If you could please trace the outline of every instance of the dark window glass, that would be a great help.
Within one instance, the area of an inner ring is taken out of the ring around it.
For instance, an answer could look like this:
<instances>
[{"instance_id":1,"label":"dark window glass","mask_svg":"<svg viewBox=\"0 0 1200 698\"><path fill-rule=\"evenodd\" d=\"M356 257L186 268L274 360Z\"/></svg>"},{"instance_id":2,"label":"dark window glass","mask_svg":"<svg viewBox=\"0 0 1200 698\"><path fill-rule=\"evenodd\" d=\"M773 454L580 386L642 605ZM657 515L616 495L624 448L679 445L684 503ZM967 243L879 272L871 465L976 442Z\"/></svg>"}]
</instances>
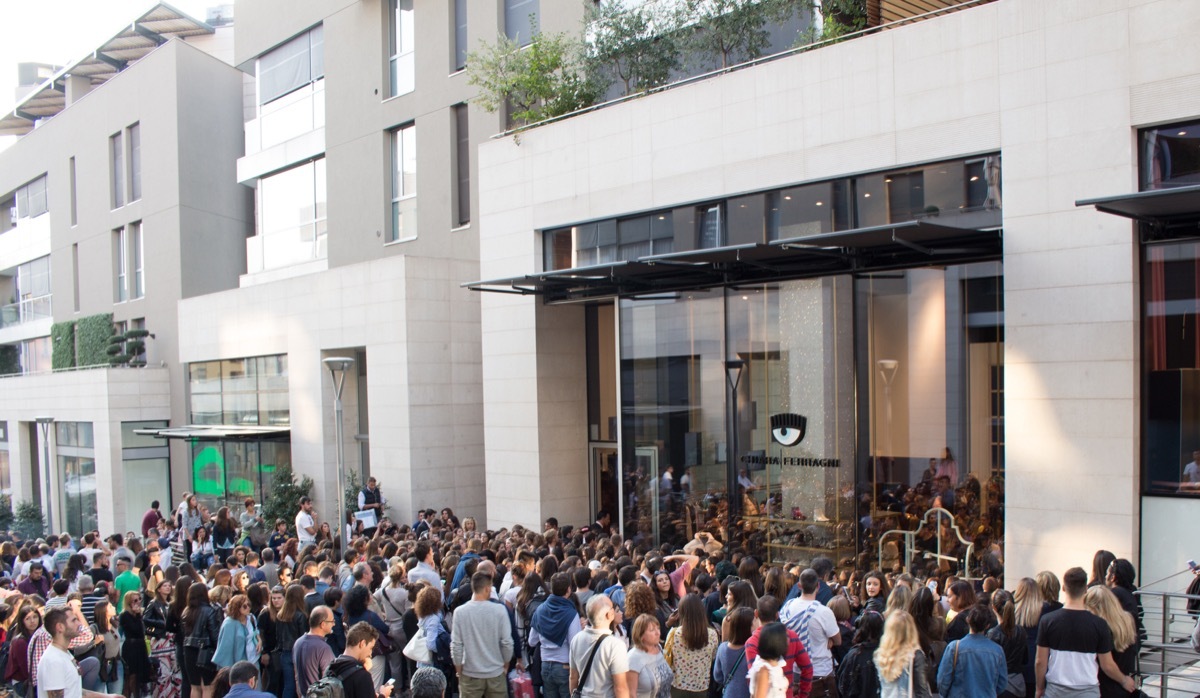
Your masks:
<instances>
[{"instance_id":1,"label":"dark window glass","mask_svg":"<svg viewBox=\"0 0 1200 698\"><path fill-rule=\"evenodd\" d=\"M1194 241L1146 247L1142 276L1143 300L1143 359L1145 392L1141 402L1143 411L1143 485L1146 493L1200 495L1200 465L1196 456L1200 448L1200 335L1196 328L1200 315L1200 244Z\"/></svg>"},{"instance_id":2,"label":"dark window glass","mask_svg":"<svg viewBox=\"0 0 1200 698\"><path fill-rule=\"evenodd\" d=\"M455 30L455 53L454 64L455 70L460 70L466 67L468 48L468 33L467 0L455 0L454 12Z\"/></svg>"},{"instance_id":3,"label":"dark window glass","mask_svg":"<svg viewBox=\"0 0 1200 698\"><path fill-rule=\"evenodd\" d=\"M988 184L986 178L985 163L982 159L976 161L968 162L965 166L967 200L966 205L968 209L978 209L985 206L988 195Z\"/></svg>"},{"instance_id":4,"label":"dark window glass","mask_svg":"<svg viewBox=\"0 0 1200 698\"><path fill-rule=\"evenodd\" d=\"M544 270L549 271L572 268L572 229L561 229L544 232Z\"/></svg>"},{"instance_id":5,"label":"dark window glass","mask_svg":"<svg viewBox=\"0 0 1200 698\"><path fill-rule=\"evenodd\" d=\"M539 0L504 0L504 7L505 33L508 38L522 46L528 45L532 40L532 35L536 31L539 11Z\"/></svg>"},{"instance_id":6,"label":"dark window glass","mask_svg":"<svg viewBox=\"0 0 1200 698\"><path fill-rule=\"evenodd\" d=\"M1200 123L1189 123L1143 130L1140 134L1140 188L1142 191L1200 184Z\"/></svg>"},{"instance_id":7,"label":"dark window glass","mask_svg":"<svg viewBox=\"0 0 1200 698\"><path fill-rule=\"evenodd\" d=\"M716 204L699 208L697 212L698 217L697 236L697 249L714 248L724 246L725 234L722 205Z\"/></svg>"}]
</instances>

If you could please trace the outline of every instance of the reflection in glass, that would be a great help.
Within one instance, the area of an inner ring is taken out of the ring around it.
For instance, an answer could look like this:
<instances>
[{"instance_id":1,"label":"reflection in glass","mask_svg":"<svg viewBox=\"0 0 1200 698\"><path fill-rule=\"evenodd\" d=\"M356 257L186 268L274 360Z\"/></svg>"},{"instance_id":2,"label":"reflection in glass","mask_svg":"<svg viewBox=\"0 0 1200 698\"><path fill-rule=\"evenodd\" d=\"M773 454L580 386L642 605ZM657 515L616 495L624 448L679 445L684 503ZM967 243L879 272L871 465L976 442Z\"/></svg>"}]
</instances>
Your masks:
<instances>
[{"instance_id":1,"label":"reflection in glass","mask_svg":"<svg viewBox=\"0 0 1200 698\"><path fill-rule=\"evenodd\" d=\"M86 532L97 528L97 511L95 461L93 457L60 455L58 457L63 494L64 515L67 531L75 536L81 536Z\"/></svg>"}]
</instances>

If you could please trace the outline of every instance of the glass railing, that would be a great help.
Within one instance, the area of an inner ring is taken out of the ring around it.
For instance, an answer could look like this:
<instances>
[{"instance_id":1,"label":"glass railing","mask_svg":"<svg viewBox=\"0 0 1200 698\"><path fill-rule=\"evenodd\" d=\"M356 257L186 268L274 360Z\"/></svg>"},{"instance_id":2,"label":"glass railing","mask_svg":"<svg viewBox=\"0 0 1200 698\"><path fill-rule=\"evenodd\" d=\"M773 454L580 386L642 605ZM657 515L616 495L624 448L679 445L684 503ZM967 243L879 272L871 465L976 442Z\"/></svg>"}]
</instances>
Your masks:
<instances>
[{"instance_id":1,"label":"glass railing","mask_svg":"<svg viewBox=\"0 0 1200 698\"><path fill-rule=\"evenodd\" d=\"M0 329L6 328L29 322L52 318L51 294L25 299L18 302L0 307Z\"/></svg>"},{"instance_id":2,"label":"glass railing","mask_svg":"<svg viewBox=\"0 0 1200 698\"><path fill-rule=\"evenodd\" d=\"M323 127L325 123L325 106L324 79L320 79L260 107L259 116L245 124L245 144L247 156L262 150Z\"/></svg>"}]
</instances>

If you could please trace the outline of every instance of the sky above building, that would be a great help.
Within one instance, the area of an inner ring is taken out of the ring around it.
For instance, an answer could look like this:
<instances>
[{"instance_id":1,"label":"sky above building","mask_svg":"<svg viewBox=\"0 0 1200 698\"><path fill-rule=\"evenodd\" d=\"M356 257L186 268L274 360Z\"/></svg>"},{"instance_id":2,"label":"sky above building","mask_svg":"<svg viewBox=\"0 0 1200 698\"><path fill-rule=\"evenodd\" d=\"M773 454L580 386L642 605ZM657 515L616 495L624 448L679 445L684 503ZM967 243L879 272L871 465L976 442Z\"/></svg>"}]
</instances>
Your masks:
<instances>
[{"instance_id":1,"label":"sky above building","mask_svg":"<svg viewBox=\"0 0 1200 698\"><path fill-rule=\"evenodd\" d=\"M38 0L34 2L18 2L14 0L0 0L0 111L9 112L16 102L17 64L23 62L36 62L65 65L86 55L157 3L153 0ZM221 4L221 0L171 0L170 4L179 10L203 21L207 7ZM0 150L8 146L14 138L0 137Z\"/></svg>"}]
</instances>

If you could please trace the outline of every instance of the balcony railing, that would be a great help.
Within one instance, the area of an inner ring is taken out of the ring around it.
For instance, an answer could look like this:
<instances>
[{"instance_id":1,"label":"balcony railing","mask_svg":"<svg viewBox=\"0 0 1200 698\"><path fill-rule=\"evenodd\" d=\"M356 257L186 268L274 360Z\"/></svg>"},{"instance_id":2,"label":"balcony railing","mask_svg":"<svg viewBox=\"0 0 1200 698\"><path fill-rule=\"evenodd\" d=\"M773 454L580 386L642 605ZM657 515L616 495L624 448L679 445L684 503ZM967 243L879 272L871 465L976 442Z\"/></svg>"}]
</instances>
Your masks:
<instances>
[{"instance_id":1,"label":"balcony railing","mask_svg":"<svg viewBox=\"0 0 1200 698\"><path fill-rule=\"evenodd\" d=\"M52 293L46 295L24 299L18 302L0 307L0 329L6 328L29 322L52 318Z\"/></svg>"}]
</instances>

